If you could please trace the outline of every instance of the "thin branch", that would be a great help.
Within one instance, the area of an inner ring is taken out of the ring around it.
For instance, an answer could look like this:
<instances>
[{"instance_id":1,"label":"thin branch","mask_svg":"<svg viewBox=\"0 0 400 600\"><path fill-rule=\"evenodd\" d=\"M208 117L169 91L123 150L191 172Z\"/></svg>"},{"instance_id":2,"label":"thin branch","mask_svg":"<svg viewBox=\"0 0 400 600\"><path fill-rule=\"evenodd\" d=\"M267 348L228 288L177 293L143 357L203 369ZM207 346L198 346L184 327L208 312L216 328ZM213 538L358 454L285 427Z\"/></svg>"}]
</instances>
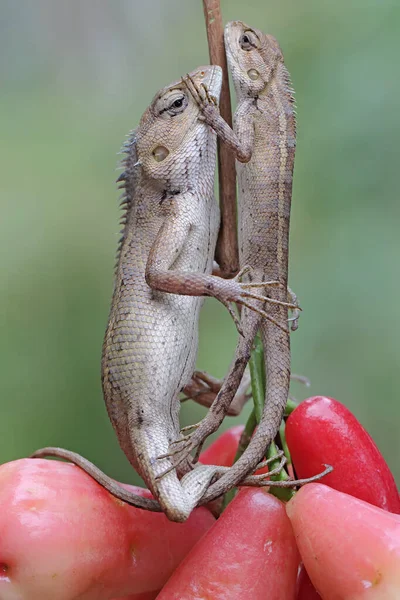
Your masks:
<instances>
[{"instance_id":1,"label":"thin branch","mask_svg":"<svg viewBox=\"0 0 400 600\"><path fill-rule=\"evenodd\" d=\"M218 139L219 194L221 211L221 224L217 246L216 258L224 275L228 276L235 274L238 270L238 247L236 223L236 185L235 162L232 152ZM220 0L203 0L203 4L209 49L210 63L221 66L223 70L223 78L220 105L220 112L225 121L232 127L232 118L227 65L223 36L223 25L220 4Z\"/></svg>"}]
</instances>

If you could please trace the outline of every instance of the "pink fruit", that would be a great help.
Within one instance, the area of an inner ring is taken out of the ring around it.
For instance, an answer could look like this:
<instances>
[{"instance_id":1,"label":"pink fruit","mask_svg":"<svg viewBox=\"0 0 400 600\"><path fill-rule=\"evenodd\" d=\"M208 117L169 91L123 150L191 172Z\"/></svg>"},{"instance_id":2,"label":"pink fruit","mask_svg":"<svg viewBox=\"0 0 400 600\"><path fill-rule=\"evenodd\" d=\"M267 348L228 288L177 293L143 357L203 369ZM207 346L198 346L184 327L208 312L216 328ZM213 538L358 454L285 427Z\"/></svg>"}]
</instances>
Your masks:
<instances>
[{"instance_id":1,"label":"pink fruit","mask_svg":"<svg viewBox=\"0 0 400 600\"><path fill-rule=\"evenodd\" d=\"M158 600L190 600L204 598L215 600L240 600L247 598L254 600L294 600L299 557L291 527L286 515L284 504L274 497L259 489L247 489L242 490L230 504L216 523L200 540L177 569L159 594Z\"/></svg>"},{"instance_id":2,"label":"pink fruit","mask_svg":"<svg viewBox=\"0 0 400 600\"><path fill-rule=\"evenodd\" d=\"M316 590L311 581L303 565L301 565L297 581L297 589L296 600L321 600L321 596Z\"/></svg>"},{"instance_id":3,"label":"pink fruit","mask_svg":"<svg viewBox=\"0 0 400 600\"><path fill-rule=\"evenodd\" d=\"M154 600L156 599L159 592L155 591L156 592L145 592L140 594L136 594L113 599L114 600Z\"/></svg>"},{"instance_id":4,"label":"pink fruit","mask_svg":"<svg viewBox=\"0 0 400 600\"><path fill-rule=\"evenodd\" d=\"M104 600L130 594L155 593L165 582L183 558L204 533L213 525L215 518L204 508L196 509L186 523L180 524L170 522L164 515L134 508L116 499L79 468L67 463L36 459L23 459L0 466L0 600L74 600ZM150 496L147 490L126 486L141 495Z\"/></svg>"},{"instance_id":5,"label":"pink fruit","mask_svg":"<svg viewBox=\"0 0 400 600\"><path fill-rule=\"evenodd\" d=\"M241 435L244 429L244 425L238 425L229 429L223 433L205 450L201 454L199 459L201 463L209 465L231 466L233 464Z\"/></svg>"},{"instance_id":6,"label":"pink fruit","mask_svg":"<svg viewBox=\"0 0 400 600\"><path fill-rule=\"evenodd\" d=\"M287 505L287 512L292 525L303 562L312 582L324 600L398 600L400 596L400 517L321 484L310 484L303 487Z\"/></svg>"}]
</instances>

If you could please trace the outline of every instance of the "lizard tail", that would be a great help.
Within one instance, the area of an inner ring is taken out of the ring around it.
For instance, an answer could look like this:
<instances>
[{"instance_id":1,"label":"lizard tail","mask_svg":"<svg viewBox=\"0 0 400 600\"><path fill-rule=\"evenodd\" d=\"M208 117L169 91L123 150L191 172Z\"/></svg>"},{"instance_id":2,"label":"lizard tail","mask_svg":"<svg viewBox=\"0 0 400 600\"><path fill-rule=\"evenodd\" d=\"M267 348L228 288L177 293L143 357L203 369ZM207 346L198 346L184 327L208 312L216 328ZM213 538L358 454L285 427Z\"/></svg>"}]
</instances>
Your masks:
<instances>
[{"instance_id":1,"label":"lizard tail","mask_svg":"<svg viewBox=\"0 0 400 600\"><path fill-rule=\"evenodd\" d=\"M197 448L197 453L196 458L198 458L202 445L207 437L218 429L227 413L241 382L247 365L249 361L254 340L262 318L245 307L242 312L241 324L245 333L245 336L240 336L236 347L234 358L230 366L229 371L224 380L222 386L212 404L206 416L195 431L191 436L191 445L190 450Z\"/></svg>"},{"instance_id":2,"label":"lizard tail","mask_svg":"<svg viewBox=\"0 0 400 600\"><path fill-rule=\"evenodd\" d=\"M281 331L272 323L264 322L261 327L261 334L264 347L266 366L267 383L266 388L266 399L262 416L256 431L242 456L238 460L217 482L210 486L208 490L201 500L201 504L209 502L237 485L248 475L253 473L257 466L263 459L269 445L273 440L279 428L287 401L290 379L290 344L289 333L283 336Z\"/></svg>"},{"instance_id":3,"label":"lizard tail","mask_svg":"<svg viewBox=\"0 0 400 600\"><path fill-rule=\"evenodd\" d=\"M81 468L96 481L116 498L134 507L155 512L164 512L171 521L180 522L186 521L197 504L219 467L205 465L195 469L179 480L175 471L171 471L153 486L159 501L133 493L108 476L87 459L78 454L66 449L55 447L45 447L34 452L29 458L36 458L55 457L65 459Z\"/></svg>"},{"instance_id":4,"label":"lizard tail","mask_svg":"<svg viewBox=\"0 0 400 600\"><path fill-rule=\"evenodd\" d=\"M66 449L55 447L45 447L34 452L29 458L36 458L55 457L64 459L78 466L88 474L115 497L137 508L159 512L163 511L160 505L155 499L143 497L128 490L108 476L87 459L78 454Z\"/></svg>"}]
</instances>

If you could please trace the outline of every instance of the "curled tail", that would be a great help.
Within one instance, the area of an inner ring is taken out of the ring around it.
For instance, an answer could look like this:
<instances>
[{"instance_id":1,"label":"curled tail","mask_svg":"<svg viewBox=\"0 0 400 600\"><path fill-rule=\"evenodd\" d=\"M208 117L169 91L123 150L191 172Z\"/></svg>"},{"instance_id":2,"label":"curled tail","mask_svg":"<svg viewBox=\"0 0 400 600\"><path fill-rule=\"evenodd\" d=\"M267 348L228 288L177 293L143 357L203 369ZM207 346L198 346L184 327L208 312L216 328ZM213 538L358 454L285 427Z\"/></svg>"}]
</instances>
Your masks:
<instances>
[{"instance_id":1,"label":"curled tail","mask_svg":"<svg viewBox=\"0 0 400 600\"><path fill-rule=\"evenodd\" d=\"M128 490L108 476L87 459L78 454L63 448L53 447L46 447L33 453L30 458L43 458L50 456L64 459L78 466L82 469L116 498L134 507L155 512L164 512L171 521L185 522L199 501L214 475L218 471L218 467L208 466L200 466L186 475L179 481L176 471L172 471L160 479L154 487L159 501L149 498L143 497Z\"/></svg>"},{"instance_id":2,"label":"curled tail","mask_svg":"<svg viewBox=\"0 0 400 600\"><path fill-rule=\"evenodd\" d=\"M207 437L213 433L218 429L225 417L234 398L244 374L247 365L249 361L255 336L260 325L261 316L252 314L248 309L244 309L241 323L246 336L240 336L236 347L235 354L228 373L223 382L222 386L212 404L207 414L194 432L190 437L190 444L185 439L183 442L183 457L187 457L190 452L195 449L197 450L196 459L199 456L202 445Z\"/></svg>"},{"instance_id":3,"label":"curled tail","mask_svg":"<svg viewBox=\"0 0 400 600\"><path fill-rule=\"evenodd\" d=\"M261 333L264 349L267 379L266 390L266 396L263 413L258 427L244 453L232 467L215 483L211 485L201 500L202 505L225 493L230 489L236 486L248 475L254 472L257 466L263 459L269 445L273 440L279 428L281 422L288 396L290 377L290 347L289 332L283 336L282 331L269 322L264 322L261 327Z\"/></svg>"},{"instance_id":4,"label":"curled tail","mask_svg":"<svg viewBox=\"0 0 400 600\"><path fill-rule=\"evenodd\" d=\"M45 447L34 452L29 458L36 458L55 457L64 459L78 466L88 474L115 497L137 508L159 512L163 510L156 500L140 496L128 490L108 476L87 459L78 454L66 449L55 447Z\"/></svg>"}]
</instances>

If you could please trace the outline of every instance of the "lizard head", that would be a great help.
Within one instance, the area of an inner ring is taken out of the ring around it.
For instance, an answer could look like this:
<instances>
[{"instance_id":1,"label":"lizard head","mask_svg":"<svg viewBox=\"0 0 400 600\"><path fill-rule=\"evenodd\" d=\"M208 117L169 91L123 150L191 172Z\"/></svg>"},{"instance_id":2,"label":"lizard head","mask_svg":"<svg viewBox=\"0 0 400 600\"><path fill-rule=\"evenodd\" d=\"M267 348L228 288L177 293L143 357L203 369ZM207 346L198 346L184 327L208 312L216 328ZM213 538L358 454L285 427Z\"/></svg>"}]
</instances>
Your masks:
<instances>
[{"instance_id":1,"label":"lizard head","mask_svg":"<svg viewBox=\"0 0 400 600\"><path fill-rule=\"evenodd\" d=\"M252 28L240 21L233 21L226 24L224 35L225 45L227 57L238 99L242 99L246 97L258 97L268 86L279 64L283 62L283 56L278 43L274 37L263 33L256 28Z\"/></svg>"},{"instance_id":2,"label":"lizard head","mask_svg":"<svg viewBox=\"0 0 400 600\"><path fill-rule=\"evenodd\" d=\"M184 83L180 80L160 90L155 96L151 104L142 117L137 131L136 146L138 159L145 173L155 180L168 181L173 186L173 181L182 177L182 172L185 168L185 157L192 156L196 149L204 149L207 145L207 139L216 137L210 128L202 121L199 107ZM190 73L191 77L198 86L204 84L212 96L219 100L222 81L222 69L217 66L204 66L198 68Z\"/></svg>"}]
</instances>

